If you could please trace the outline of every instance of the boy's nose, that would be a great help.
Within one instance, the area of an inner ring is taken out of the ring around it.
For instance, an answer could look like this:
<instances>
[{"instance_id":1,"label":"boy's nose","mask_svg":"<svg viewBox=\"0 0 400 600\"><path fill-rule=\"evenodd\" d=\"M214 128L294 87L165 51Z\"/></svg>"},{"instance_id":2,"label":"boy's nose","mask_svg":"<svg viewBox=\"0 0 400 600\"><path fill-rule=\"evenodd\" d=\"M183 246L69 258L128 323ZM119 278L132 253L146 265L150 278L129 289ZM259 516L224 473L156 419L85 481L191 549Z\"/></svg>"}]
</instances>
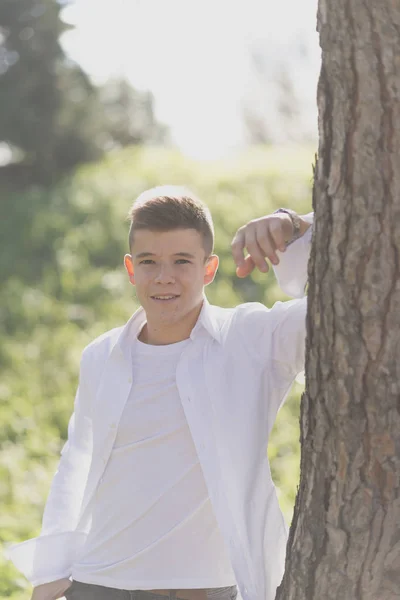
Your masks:
<instances>
[{"instance_id":1,"label":"boy's nose","mask_svg":"<svg viewBox=\"0 0 400 600\"><path fill-rule=\"evenodd\" d=\"M172 270L172 269L167 266L161 266L157 275L155 279L156 282L164 283L173 282L174 280L174 276Z\"/></svg>"}]
</instances>

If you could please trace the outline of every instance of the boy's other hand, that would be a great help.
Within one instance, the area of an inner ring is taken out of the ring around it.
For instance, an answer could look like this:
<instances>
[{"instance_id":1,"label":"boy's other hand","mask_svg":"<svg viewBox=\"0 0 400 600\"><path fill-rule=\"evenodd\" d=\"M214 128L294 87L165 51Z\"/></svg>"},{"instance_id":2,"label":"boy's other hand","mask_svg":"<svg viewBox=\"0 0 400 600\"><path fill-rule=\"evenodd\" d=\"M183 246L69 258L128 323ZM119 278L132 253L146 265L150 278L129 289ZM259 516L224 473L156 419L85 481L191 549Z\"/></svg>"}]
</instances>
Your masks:
<instances>
[{"instance_id":1,"label":"boy's other hand","mask_svg":"<svg viewBox=\"0 0 400 600\"><path fill-rule=\"evenodd\" d=\"M31 600L56 600L63 597L65 593L69 588L72 584L71 580L67 578L63 578L55 581L40 585L34 588L31 598Z\"/></svg>"}]
</instances>

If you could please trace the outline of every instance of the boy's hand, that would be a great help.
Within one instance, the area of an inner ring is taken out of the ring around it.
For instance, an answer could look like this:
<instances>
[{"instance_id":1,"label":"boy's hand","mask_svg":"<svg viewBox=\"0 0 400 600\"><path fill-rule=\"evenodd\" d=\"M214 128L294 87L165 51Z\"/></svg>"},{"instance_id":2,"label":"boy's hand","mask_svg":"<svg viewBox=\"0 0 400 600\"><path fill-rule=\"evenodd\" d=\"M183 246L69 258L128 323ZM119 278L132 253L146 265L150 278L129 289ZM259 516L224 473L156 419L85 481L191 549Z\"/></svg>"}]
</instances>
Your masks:
<instances>
[{"instance_id":1,"label":"boy's hand","mask_svg":"<svg viewBox=\"0 0 400 600\"><path fill-rule=\"evenodd\" d=\"M284 252L286 248L286 243L292 240L293 234L293 226L292 221L289 215L285 213L277 213L256 219L251 221L244 226L238 229L231 245L232 254L237 267L236 271L237 277L247 277L256 267L261 271L265 273L270 269L264 257L269 259L275 265L280 262L276 253L277 250ZM248 251L248 256L244 258L244 249Z\"/></svg>"},{"instance_id":2,"label":"boy's hand","mask_svg":"<svg viewBox=\"0 0 400 600\"><path fill-rule=\"evenodd\" d=\"M293 240L294 231L292 219L286 212L279 212L253 220L244 226L239 228L231 244L232 254L237 267L236 271L237 277L247 277L256 267L265 274L270 269L265 259L266 257L275 265L279 264L279 259L276 251L285 252L287 243ZM311 225L308 220L299 216L300 223L299 238L303 235ZM244 259L244 249L246 248L248 252L248 256Z\"/></svg>"},{"instance_id":3,"label":"boy's hand","mask_svg":"<svg viewBox=\"0 0 400 600\"><path fill-rule=\"evenodd\" d=\"M63 597L65 593L69 588L72 584L71 580L67 578L63 578L55 581L40 585L34 588L31 598L31 600L56 600Z\"/></svg>"}]
</instances>

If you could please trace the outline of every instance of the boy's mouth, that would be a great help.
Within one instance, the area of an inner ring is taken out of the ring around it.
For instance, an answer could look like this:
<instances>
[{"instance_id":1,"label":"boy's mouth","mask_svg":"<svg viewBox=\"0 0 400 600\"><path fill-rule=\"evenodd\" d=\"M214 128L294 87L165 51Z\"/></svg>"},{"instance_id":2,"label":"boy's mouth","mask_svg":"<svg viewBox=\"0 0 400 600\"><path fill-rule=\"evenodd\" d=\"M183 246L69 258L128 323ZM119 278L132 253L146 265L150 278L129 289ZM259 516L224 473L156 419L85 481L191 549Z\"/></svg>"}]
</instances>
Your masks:
<instances>
[{"instance_id":1,"label":"boy's mouth","mask_svg":"<svg viewBox=\"0 0 400 600\"><path fill-rule=\"evenodd\" d=\"M168 295L157 295L151 296L152 299L157 301L164 302L171 302L180 297L177 295L170 294Z\"/></svg>"}]
</instances>

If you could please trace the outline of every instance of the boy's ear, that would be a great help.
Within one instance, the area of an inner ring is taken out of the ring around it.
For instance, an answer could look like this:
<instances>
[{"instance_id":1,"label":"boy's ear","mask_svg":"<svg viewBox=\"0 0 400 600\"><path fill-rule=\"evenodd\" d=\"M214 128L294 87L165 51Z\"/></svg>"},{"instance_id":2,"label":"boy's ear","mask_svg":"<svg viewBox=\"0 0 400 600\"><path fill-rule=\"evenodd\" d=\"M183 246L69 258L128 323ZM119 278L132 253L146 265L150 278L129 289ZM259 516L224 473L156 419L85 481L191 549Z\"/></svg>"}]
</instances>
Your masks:
<instances>
[{"instance_id":1,"label":"boy's ear","mask_svg":"<svg viewBox=\"0 0 400 600\"><path fill-rule=\"evenodd\" d=\"M204 282L204 286L209 284L214 280L218 267L219 263L219 259L217 255L211 255L207 260L205 264Z\"/></svg>"},{"instance_id":2,"label":"boy's ear","mask_svg":"<svg viewBox=\"0 0 400 600\"><path fill-rule=\"evenodd\" d=\"M131 284L135 285L134 270L133 264L132 257L129 253L124 256L124 264Z\"/></svg>"}]
</instances>

